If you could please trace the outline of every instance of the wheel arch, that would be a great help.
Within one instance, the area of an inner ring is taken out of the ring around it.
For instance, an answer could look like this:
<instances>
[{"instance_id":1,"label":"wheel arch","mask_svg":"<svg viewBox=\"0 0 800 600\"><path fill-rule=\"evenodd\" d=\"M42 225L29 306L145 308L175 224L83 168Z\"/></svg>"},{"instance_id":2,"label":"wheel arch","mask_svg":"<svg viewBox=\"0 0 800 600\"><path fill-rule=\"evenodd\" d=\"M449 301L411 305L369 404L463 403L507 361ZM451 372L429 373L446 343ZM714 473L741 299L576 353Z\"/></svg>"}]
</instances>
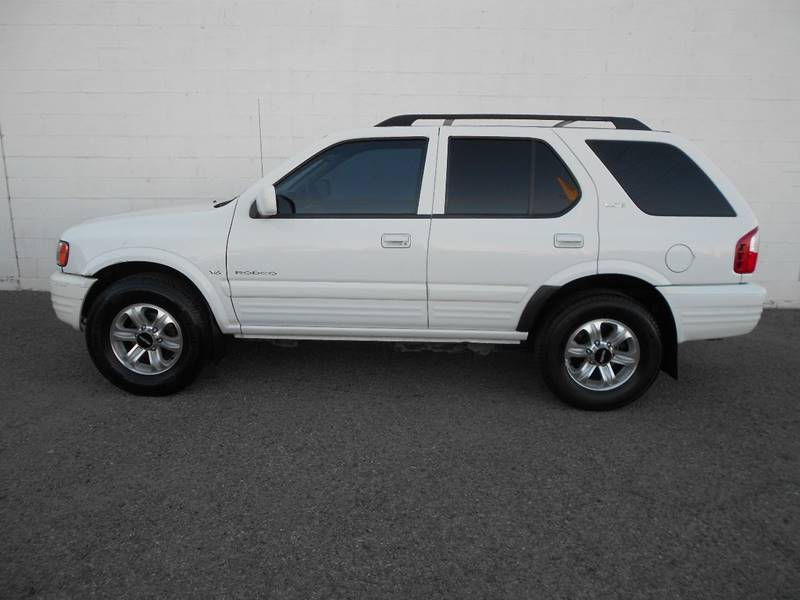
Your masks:
<instances>
[{"instance_id":1,"label":"wheel arch","mask_svg":"<svg viewBox=\"0 0 800 600\"><path fill-rule=\"evenodd\" d=\"M82 305L80 317L82 324L87 316L90 308L98 296L113 283L129 276L147 273L161 273L171 276L184 283L195 295L206 311L212 327L211 337L212 343L211 354L214 359L222 358L223 346L221 339L222 332L219 319L207 297L195 282L187 275L174 267L157 262L143 261L128 261L109 264L95 271L91 276L98 280L91 287Z\"/></svg>"},{"instance_id":2,"label":"wheel arch","mask_svg":"<svg viewBox=\"0 0 800 600\"><path fill-rule=\"evenodd\" d=\"M663 347L661 369L677 379L677 335L674 317L668 302L655 286L644 280L630 275L614 274L596 274L575 279L561 286L543 285L529 299L522 313L516 331L526 332L535 336L540 324L546 321L548 317L566 301L578 296L609 291L625 295L641 303L651 312L657 323L662 334L662 343Z\"/></svg>"},{"instance_id":3,"label":"wheel arch","mask_svg":"<svg viewBox=\"0 0 800 600\"><path fill-rule=\"evenodd\" d=\"M193 262L178 254L166 250L146 247L124 247L97 255L80 269L78 274L90 277L107 279L116 275L124 276L149 271L170 273L191 284L192 288L200 295L208 307L222 333L240 333L240 327L229 298L228 283L224 273L215 273L213 280Z\"/></svg>"}]
</instances>

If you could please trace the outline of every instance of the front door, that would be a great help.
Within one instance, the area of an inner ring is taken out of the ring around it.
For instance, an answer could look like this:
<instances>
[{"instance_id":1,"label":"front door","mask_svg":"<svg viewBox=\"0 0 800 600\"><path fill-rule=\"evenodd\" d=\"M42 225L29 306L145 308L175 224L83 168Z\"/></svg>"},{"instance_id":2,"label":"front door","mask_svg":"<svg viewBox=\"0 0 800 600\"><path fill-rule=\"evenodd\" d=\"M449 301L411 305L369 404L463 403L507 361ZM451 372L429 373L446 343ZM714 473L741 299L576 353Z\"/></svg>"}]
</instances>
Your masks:
<instances>
[{"instance_id":1,"label":"front door","mask_svg":"<svg viewBox=\"0 0 800 600\"><path fill-rule=\"evenodd\" d=\"M279 213L271 218L257 218L250 210L249 202L240 202L230 236L228 252L228 273L233 304L245 335L370 336L373 329L425 329L427 325L426 266L436 144L435 130L417 128L396 135L336 141L309 158L275 181Z\"/></svg>"}]
</instances>

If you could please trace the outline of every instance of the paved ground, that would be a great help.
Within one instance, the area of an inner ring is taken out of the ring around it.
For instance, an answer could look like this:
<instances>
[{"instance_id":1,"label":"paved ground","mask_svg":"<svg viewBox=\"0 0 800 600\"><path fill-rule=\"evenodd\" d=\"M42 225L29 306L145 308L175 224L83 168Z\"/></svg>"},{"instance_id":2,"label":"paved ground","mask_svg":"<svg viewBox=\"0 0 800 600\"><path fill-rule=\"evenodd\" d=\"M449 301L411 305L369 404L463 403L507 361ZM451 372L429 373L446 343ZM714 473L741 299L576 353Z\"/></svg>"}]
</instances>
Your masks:
<instances>
[{"instance_id":1,"label":"paved ground","mask_svg":"<svg viewBox=\"0 0 800 600\"><path fill-rule=\"evenodd\" d=\"M440 598L797 598L800 594L800 358L800 311L768 312L756 332L745 338L683 346L680 383L662 375L646 398L623 410L604 414L583 413L561 405L547 393L525 353L507 350L492 353L408 351L386 344L303 343L293 348L258 342L233 342L227 360L206 372L190 390L169 399L142 399L122 393L103 380L88 360L81 335L56 322L45 294L7 293L0 297L0 597L111 597Z\"/></svg>"}]
</instances>

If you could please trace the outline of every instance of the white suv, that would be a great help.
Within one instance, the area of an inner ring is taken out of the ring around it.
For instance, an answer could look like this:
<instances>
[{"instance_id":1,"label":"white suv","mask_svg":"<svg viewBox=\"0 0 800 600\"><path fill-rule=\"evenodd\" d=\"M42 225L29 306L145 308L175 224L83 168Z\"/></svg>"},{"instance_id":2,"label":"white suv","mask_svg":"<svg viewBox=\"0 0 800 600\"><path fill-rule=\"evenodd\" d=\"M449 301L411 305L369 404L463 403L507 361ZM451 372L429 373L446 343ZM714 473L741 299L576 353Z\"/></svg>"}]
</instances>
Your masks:
<instances>
[{"instance_id":1,"label":"white suv","mask_svg":"<svg viewBox=\"0 0 800 600\"><path fill-rule=\"evenodd\" d=\"M677 376L677 344L691 340L748 334L759 320L766 291L751 281L758 250L756 217L728 179L688 141L630 118L556 115L401 115L370 128L333 135L284 163L236 198L211 207L155 210L93 220L67 230L58 248L59 271L52 276L52 303L59 318L85 333L89 352L98 369L113 383L136 394L158 395L173 392L189 384L226 334L241 338L467 342L502 344L533 343L546 384L562 399L584 409L606 409L621 406L644 394L661 369Z\"/></svg>"}]
</instances>

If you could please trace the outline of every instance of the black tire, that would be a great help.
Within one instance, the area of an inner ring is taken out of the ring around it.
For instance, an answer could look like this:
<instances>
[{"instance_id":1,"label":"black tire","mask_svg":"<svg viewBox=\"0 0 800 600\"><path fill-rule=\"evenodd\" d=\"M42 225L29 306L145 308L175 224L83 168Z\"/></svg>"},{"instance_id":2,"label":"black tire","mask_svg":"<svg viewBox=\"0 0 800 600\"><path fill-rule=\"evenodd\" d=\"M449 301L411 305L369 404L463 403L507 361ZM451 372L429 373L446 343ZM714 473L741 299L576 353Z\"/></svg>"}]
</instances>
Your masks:
<instances>
[{"instance_id":1,"label":"black tire","mask_svg":"<svg viewBox=\"0 0 800 600\"><path fill-rule=\"evenodd\" d=\"M579 409L600 411L618 408L630 403L643 395L653 383L660 370L662 346L658 325L647 309L630 297L609 293L603 293L569 299L564 308L549 314L536 340L537 356L543 378L550 389L563 401ZM565 348L573 333L584 324L591 320L613 319L625 325L637 337L639 349L639 361L632 373L626 381L614 389L598 390L587 389L572 378L566 366Z\"/></svg>"},{"instance_id":2,"label":"black tire","mask_svg":"<svg viewBox=\"0 0 800 600\"><path fill-rule=\"evenodd\" d=\"M119 388L138 395L151 396L162 396L176 392L186 387L194 380L208 355L211 331L207 310L193 289L178 278L160 273L146 273L126 277L111 284L98 295L88 311L85 334L89 354L99 371L111 382ZM176 361L164 373L150 374L140 374L125 366L114 353L109 335L113 319L126 307L139 303L155 305L167 311L179 325L182 336L183 347Z\"/></svg>"}]
</instances>

